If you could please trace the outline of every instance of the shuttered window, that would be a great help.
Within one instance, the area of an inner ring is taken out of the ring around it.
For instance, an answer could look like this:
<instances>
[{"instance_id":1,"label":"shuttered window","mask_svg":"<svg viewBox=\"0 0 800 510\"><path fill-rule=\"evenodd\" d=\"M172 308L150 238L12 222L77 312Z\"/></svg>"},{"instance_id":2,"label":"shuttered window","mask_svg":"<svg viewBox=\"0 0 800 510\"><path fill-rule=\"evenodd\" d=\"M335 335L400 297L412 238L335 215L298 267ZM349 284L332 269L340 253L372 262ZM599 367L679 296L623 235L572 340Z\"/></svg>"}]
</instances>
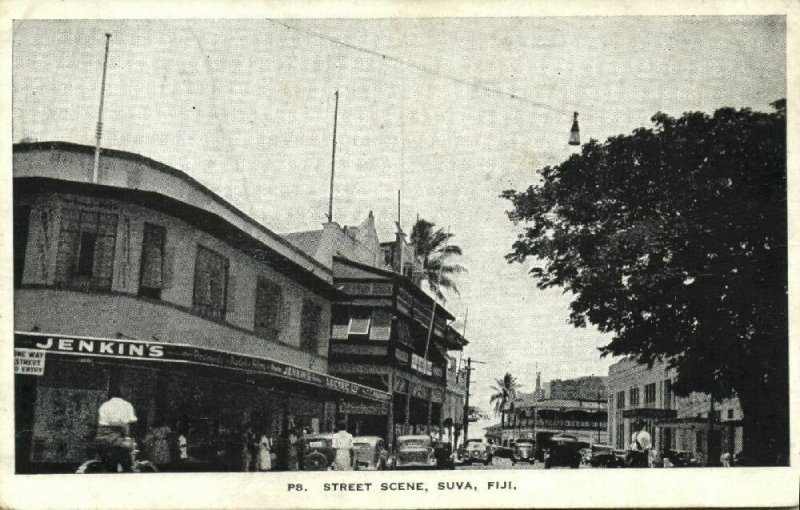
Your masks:
<instances>
[{"instance_id":1,"label":"shuttered window","mask_svg":"<svg viewBox=\"0 0 800 510\"><path fill-rule=\"evenodd\" d=\"M372 323L369 336L370 340L382 341L386 341L390 340L391 334L392 315L391 311L378 309L379 310L373 310L372 315Z\"/></svg>"},{"instance_id":2,"label":"shuttered window","mask_svg":"<svg viewBox=\"0 0 800 510\"><path fill-rule=\"evenodd\" d=\"M228 260L221 255L202 246L198 246L195 267L193 302L193 310L202 316L218 320L223 320L225 316L227 287L228 283Z\"/></svg>"},{"instance_id":3,"label":"shuttered window","mask_svg":"<svg viewBox=\"0 0 800 510\"><path fill-rule=\"evenodd\" d=\"M110 290L112 286L114 254L116 241L117 215L67 208L62 209L62 219L56 273L56 285L83 290Z\"/></svg>"},{"instance_id":4,"label":"shuttered window","mask_svg":"<svg viewBox=\"0 0 800 510\"><path fill-rule=\"evenodd\" d=\"M157 299L161 299L161 292L164 282L164 256L165 234L164 228L156 225L145 223L143 233L139 295Z\"/></svg>"},{"instance_id":5,"label":"shuttered window","mask_svg":"<svg viewBox=\"0 0 800 510\"><path fill-rule=\"evenodd\" d=\"M271 341L277 341L281 328L282 298L282 290L279 285L263 277L259 277L257 281L255 305L255 316L254 329L257 334Z\"/></svg>"},{"instance_id":6,"label":"shuttered window","mask_svg":"<svg viewBox=\"0 0 800 510\"><path fill-rule=\"evenodd\" d=\"M316 353L319 347L319 337L321 322L322 306L309 299L303 299L301 318L301 328L300 349L310 352Z\"/></svg>"}]
</instances>

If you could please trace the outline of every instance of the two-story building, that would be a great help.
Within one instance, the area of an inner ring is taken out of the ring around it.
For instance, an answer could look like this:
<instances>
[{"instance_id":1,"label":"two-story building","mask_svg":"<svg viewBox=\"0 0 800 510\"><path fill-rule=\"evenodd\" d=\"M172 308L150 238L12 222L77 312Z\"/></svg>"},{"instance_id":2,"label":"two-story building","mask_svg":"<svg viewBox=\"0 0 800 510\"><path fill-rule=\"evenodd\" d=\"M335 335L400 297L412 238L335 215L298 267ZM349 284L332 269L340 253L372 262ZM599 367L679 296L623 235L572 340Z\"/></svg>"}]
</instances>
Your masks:
<instances>
[{"instance_id":1,"label":"two-story building","mask_svg":"<svg viewBox=\"0 0 800 510\"><path fill-rule=\"evenodd\" d=\"M14 225L15 418L18 472L59 471L81 462L94 432L99 404L107 398L109 386L119 386L138 414L135 436L142 438L153 426L166 424L188 436L191 455L214 465L200 447L231 436L247 424L274 437L291 425L326 431L336 418L337 408L351 404L386 405L390 393L329 375L328 347L331 303L344 297L334 284L332 270L257 222L183 172L137 154L103 149L96 182L93 177L93 147L61 142L21 143L13 147Z\"/></svg>"},{"instance_id":2,"label":"two-story building","mask_svg":"<svg viewBox=\"0 0 800 510\"><path fill-rule=\"evenodd\" d=\"M630 359L624 359L609 367L608 441L618 449L629 448L633 431L633 425L638 419L644 422L653 439L653 448L658 451L674 450L689 452L702 462L717 463L721 453L738 453L742 447L742 411L737 398L732 398L712 402L708 394L693 393L686 397L678 397L673 391L673 385L678 376L676 369L670 368L667 361L659 362L650 367Z\"/></svg>"},{"instance_id":3,"label":"two-story building","mask_svg":"<svg viewBox=\"0 0 800 510\"><path fill-rule=\"evenodd\" d=\"M419 286L421 273L413 256L413 248L399 232L393 246L389 243L379 244L371 212L363 223L354 227L342 227L330 221L320 230L287 234L286 238L320 262L331 266L335 285L345 296L332 306L329 371L339 377L392 393L388 406L348 406L342 409L353 432L384 436L390 444L396 435L416 433L440 432L445 418L447 383L448 350L462 350L467 341L447 323L455 318L437 303Z\"/></svg>"}]
</instances>

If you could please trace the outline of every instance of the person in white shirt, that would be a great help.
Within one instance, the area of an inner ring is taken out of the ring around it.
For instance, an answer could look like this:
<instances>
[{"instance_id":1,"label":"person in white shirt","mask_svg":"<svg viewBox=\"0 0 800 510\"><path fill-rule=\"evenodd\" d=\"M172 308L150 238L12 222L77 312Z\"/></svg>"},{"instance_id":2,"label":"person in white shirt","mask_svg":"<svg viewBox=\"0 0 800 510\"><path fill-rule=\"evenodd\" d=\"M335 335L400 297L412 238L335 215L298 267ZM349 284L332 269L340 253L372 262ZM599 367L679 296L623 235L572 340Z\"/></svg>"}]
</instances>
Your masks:
<instances>
[{"instance_id":1,"label":"person in white shirt","mask_svg":"<svg viewBox=\"0 0 800 510\"><path fill-rule=\"evenodd\" d=\"M354 454L353 436L346 431L346 422L340 420L337 424L337 431L334 435L332 441L332 446L335 450L335 457L332 466L333 470L341 471L352 470Z\"/></svg>"},{"instance_id":2,"label":"person in white shirt","mask_svg":"<svg viewBox=\"0 0 800 510\"><path fill-rule=\"evenodd\" d=\"M118 387L114 385L109 391L109 399L101 405L98 411L98 423L95 446L107 451L114 466L119 463L125 471L131 471L131 452L136 443L129 437L130 431L130 424L138 421L133 406L122 398Z\"/></svg>"},{"instance_id":3,"label":"person in white shirt","mask_svg":"<svg viewBox=\"0 0 800 510\"><path fill-rule=\"evenodd\" d=\"M650 450L652 449L652 441L649 432L647 431L645 422L640 420L634 423L634 431L631 441L631 467L649 467Z\"/></svg>"}]
</instances>

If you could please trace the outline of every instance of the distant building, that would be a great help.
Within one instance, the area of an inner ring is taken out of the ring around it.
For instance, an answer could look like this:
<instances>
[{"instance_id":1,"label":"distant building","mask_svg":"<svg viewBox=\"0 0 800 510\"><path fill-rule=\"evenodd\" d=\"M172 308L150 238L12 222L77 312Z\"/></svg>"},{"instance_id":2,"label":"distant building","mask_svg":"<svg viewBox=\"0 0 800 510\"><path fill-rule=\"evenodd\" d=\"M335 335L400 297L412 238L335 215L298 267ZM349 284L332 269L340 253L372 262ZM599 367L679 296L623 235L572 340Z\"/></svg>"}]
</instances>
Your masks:
<instances>
[{"instance_id":1,"label":"distant building","mask_svg":"<svg viewBox=\"0 0 800 510\"><path fill-rule=\"evenodd\" d=\"M460 351L468 342L448 323L455 318L421 288L422 266L401 231L393 242L380 244L375 229L374 218L371 212L363 222L355 227L329 222L320 230L286 234L285 238L331 270L334 284L344 295L333 304L330 335L329 370L339 377L392 393L392 398L386 405L354 406L339 409L347 418L352 432L383 436L391 444L395 436L406 434L445 433L443 426L448 418L454 423L463 417L464 378L451 371L451 357L448 351Z\"/></svg>"},{"instance_id":2,"label":"distant building","mask_svg":"<svg viewBox=\"0 0 800 510\"><path fill-rule=\"evenodd\" d=\"M603 376L585 376L577 378L564 380L559 379L551 380L550 385L549 398L554 399L595 400L606 400L608 392L607 385L607 377Z\"/></svg>"},{"instance_id":3,"label":"distant building","mask_svg":"<svg viewBox=\"0 0 800 510\"><path fill-rule=\"evenodd\" d=\"M574 436L580 440L592 443L603 442L606 435L607 419L607 404L605 400L557 399L538 400L534 394L524 394L517 397L506 413L505 426L502 430L500 440L504 444L517 439L536 439L542 436L562 433Z\"/></svg>"},{"instance_id":4,"label":"distant building","mask_svg":"<svg viewBox=\"0 0 800 510\"><path fill-rule=\"evenodd\" d=\"M717 463L722 452L737 453L742 449L743 430L741 425L743 414L737 398L732 398L712 403L707 394L694 393L686 397L677 397L671 388L679 373L673 368L668 368L667 362L656 363L650 368L631 359L624 359L609 367L608 385L610 397L608 403L609 418L607 435L609 443L620 449L629 448L635 420L645 421L654 442L654 448L659 451L674 450L690 452L703 462Z\"/></svg>"}]
</instances>

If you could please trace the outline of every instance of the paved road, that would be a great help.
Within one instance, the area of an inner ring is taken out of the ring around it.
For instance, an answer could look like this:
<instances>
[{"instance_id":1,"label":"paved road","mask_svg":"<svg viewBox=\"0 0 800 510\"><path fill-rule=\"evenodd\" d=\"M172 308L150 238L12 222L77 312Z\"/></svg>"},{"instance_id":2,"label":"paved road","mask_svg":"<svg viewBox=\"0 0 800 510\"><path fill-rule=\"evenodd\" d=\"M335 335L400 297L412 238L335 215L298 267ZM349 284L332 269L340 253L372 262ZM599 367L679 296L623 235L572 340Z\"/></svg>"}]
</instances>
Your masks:
<instances>
[{"instance_id":1,"label":"paved road","mask_svg":"<svg viewBox=\"0 0 800 510\"><path fill-rule=\"evenodd\" d=\"M524 470L537 469L544 469L544 464L540 462L536 462L535 464L523 463L512 464L510 460L505 458L495 458L490 466L485 466L482 464L460 465L455 466L457 470L479 470L502 469ZM587 465L580 465L580 469L591 468ZM552 469L570 469L566 468L557 467Z\"/></svg>"}]
</instances>

